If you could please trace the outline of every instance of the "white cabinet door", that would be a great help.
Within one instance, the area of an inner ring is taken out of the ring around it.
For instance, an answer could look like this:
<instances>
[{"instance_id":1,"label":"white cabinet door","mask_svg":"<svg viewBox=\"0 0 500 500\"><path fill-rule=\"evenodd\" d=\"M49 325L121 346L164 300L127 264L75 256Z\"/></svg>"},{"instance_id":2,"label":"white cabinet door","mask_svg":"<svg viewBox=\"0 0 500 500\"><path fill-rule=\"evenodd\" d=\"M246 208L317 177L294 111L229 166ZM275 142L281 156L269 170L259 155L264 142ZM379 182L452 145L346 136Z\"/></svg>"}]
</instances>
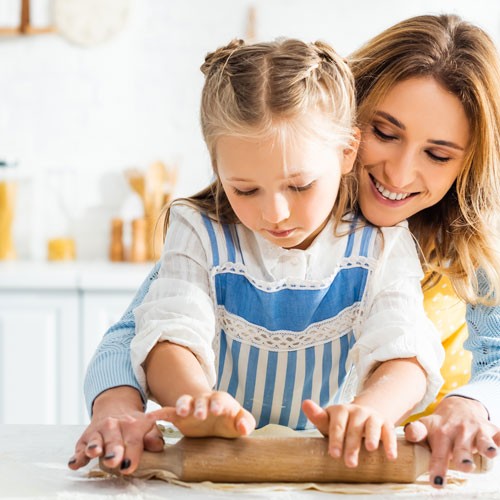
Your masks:
<instances>
[{"instance_id":1,"label":"white cabinet door","mask_svg":"<svg viewBox=\"0 0 500 500\"><path fill-rule=\"evenodd\" d=\"M83 405L80 351L80 337L78 329L79 304L77 291L42 291L38 292L16 291L1 291L0 296L0 422L10 424L71 424L80 423Z\"/></svg>"},{"instance_id":2,"label":"white cabinet door","mask_svg":"<svg viewBox=\"0 0 500 500\"><path fill-rule=\"evenodd\" d=\"M132 301L135 291L128 292L118 291L84 291L82 295L82 310L83 352L83 365L86 368L98 345L107 329L120 319Z\"/></svg>"},{"instance_id":3,"label":"white cabinet door","mask_svg":"<svg viewBox=\"0 0 500 500\"><path fill-rule=\"evenodd\" d=\"M135 294L135 290L125 291L91 291L85 290L82 295L82 335L83 347L82 351L83 375L95 351L107 329L120 319L130 304ZM87 423L89 420L86 408L84 408L81 419L83 423Z\"/></svg>"}]
</instances>

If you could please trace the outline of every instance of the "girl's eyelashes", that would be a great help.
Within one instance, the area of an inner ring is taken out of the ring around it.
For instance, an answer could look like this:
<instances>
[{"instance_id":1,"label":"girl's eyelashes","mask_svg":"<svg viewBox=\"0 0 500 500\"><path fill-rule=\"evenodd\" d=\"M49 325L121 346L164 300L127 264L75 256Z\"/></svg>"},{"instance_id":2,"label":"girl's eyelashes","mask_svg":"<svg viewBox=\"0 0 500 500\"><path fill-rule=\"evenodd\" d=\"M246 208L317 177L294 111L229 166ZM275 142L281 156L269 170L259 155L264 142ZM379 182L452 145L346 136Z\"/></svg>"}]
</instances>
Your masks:
<instances>
[{"instance_id":1,"label":"girl's eyelashes","mask_svg":"<svg viewBox=\"0 0 500 500\"><path fill-rule=\"evenodd\" d=\"M291 185L290 188L293 191L297 192L301 192L306 191L312 188L316 181L314 181L302 186L297 186Z\"/></svg>"},{"instance_id":2,"label":"girl's eyelashes","mask_svg":"<svg viewBox=\"0 0 500 500\"><path fill-rule=\"evenodd\" d=\"M233 190L236 195L241 196L250 196L256 193L257 191L257 189L252 189L247 191L243 191L238 189L235 187L233 187Z\"/></svg>"},{"instance_id":3,"label":"girl's eyelashes","mask_svg":"<svg viewBox=\"0 0 500 500\"><path fill-rule=\"evenodd\" d=\"M306 191L312 188L314 185L316 181L313 181L305 185L301 186L289 185L289 189L295 192L301 192ZM240 190L233 186L232 188L234 192L237 196L251 196L257 193L258 192L258 188L253 189L246 191Z\"/></svg>"}]
</instances>

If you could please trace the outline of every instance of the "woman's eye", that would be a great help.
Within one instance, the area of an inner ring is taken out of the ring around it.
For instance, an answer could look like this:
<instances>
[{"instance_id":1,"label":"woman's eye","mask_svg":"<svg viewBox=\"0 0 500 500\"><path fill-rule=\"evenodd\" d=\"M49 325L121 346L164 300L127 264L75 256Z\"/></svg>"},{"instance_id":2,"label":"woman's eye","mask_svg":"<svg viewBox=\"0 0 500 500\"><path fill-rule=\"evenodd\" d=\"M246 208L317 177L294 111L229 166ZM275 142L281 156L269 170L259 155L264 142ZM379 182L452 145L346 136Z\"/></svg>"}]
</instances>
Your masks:
<instances>
[{"instance_id":1,"label":"woman's eye","mask_svg":"<svg viewBox=\"0 0 500 500\"><path fill-rule=\"evenodd\" d=\"M375 135L382 140L387 141L388 141L396 139L398 138L395 136L388 135L381 131L377 126L373 125L372 128L372 130L374 134Z\"/></svg>"},{"instance_id":2,"label":"woman's eye","mask_svg":"<svg viewBox=\"0 0 500 500\"><path fill-rule=\"evenodd\" d=\"M316 181L312 181L311 183L301 186L295 186L293 185L289 186L291 190L297 192L301 192L306 191L312 188Z\"/></svg>"},{"instance_id":3,"label":"woman's eye","mask_svg":"<svg viewBox=\"0 0 500 500\"><path fill-rule=\"evenodd\" d=\"M257 191L257 189L253 189L248 191L243 191L233 187L233 190L236 195L241 196L250 196L256 193Z\"/></svg>"},{"instance_id":4,"label":"woman's eye","mask_svg":"<svg viewBox=\"0 0 500 500\"><path fill-rule=\"evenodd\" d=\"M444 157L436 155L430 151L428 149L426 152L430 159L437 162L441 163L445 163L449 161L451 159L448 157Z\"/></svg>"}]
</instances>

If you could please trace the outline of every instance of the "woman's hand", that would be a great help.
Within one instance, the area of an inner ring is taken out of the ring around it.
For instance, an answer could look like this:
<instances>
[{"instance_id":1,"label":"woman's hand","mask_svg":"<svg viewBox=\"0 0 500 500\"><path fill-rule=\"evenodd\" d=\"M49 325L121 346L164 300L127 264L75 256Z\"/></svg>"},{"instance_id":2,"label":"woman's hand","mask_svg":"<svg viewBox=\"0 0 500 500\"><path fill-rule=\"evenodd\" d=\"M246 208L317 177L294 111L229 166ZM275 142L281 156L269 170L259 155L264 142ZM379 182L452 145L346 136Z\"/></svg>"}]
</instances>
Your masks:
<instances>
[{"instance_id":1,"label":"woman's hand","mask_svg":"<svg viewBox=\"0 0 500 500\"><path fill-rule=\"evenodd\" d=\"M169 421L177 427L183 435L191 437L216 436L230 438L245 436L251 433L255 428L256 423L254 417L246 410L231 396L227 392L211 391L198 396L184 395L178 398L175 407L165 407L147 414L155 419Z\"/></svg>"},{"instance_id":2,"label":"woman's hand","mask_svg":"<svg viewBox=\"0 0 500 500\"><path fill-rule=\"evenodd\" d=\"M347 467L357 467L363 437L365 447L369 452L377 449L380 441L382 441L387 458L393 461L397 456L397 440L393 424L374 409L356 404L349 404L333 405L323 409L311 400L307 400L303 402L302 408L307 417L318 429L324 435L329 437L329 453L334 459L344 457L344 461Z\"/></svg>"},{"instance_id":3,"label":"woman's hand","mask_svg":"<svg viewBox=\"0 0 500 500\"><path fill-rule=\"evenodd\" d=\"M455 469L465 472L470 472L474 469L473 454L478 453L487 458L492 458L497 455L500 444L500 428L489 422L485 407L478 401L458 396L450 396L442 400L431 415L422 418L405 426L405 436L408 441L416 443L425 443L431 448L430 479L432 485L439 488L445 485L446 474L450 461Z\"/></svg>"},{"instance_id":4,"label":"woman's hand","mask_svg":"<svg viewBox=\"0 0 500 500\"><path fill-rule=\"evenodd\" d=\"M143 450L158 452L163 450L164 444L162 435L156 424L154 417L143 412L142 400L137 390L130 387L117 387L104 392L96 398L93 408L93 414L91 422L77 442L74 456L70 458L68 465L71 469L76 470L88 464L91 459L103 457L106 465L110 468L119 468L123 474L130 474L135 471L139 463Z\"/></svg>"}]
</instances>

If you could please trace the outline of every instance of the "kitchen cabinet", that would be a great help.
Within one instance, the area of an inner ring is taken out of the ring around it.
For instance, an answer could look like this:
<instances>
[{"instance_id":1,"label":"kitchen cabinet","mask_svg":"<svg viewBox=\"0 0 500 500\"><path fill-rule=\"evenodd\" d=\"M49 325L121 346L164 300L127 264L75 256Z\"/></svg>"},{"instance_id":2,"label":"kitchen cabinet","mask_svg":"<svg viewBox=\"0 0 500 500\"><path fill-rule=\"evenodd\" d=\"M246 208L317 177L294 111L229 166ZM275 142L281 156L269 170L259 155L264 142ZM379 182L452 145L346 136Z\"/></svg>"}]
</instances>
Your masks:
<instances>
[{"instance_id":1,"label":"kitchen cabinet","mask_svg":"<svg viewBox=\"0 0 500 500\"><path fill-rule=\"evenodd\" d=\"M83 379L86 367L95 349L107 328L119 319L133 297L137 289L150 270L151 264L79 263L42 263L12 261L0 263L0 423L13 424L85 424L88 420L83 397Z\"/></svg>"}]
</instances>

